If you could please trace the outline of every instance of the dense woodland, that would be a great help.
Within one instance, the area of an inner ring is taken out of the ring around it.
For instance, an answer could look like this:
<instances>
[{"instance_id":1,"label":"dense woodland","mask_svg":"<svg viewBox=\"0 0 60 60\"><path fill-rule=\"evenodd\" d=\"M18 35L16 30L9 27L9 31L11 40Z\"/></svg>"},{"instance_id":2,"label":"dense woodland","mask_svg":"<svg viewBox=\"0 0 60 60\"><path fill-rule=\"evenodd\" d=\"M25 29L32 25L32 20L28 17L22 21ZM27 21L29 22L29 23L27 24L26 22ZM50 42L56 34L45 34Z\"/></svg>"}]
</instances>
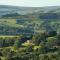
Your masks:
<instances>
[{"instance_id":1,"label":"dense woodland","mask_svg":"<svg viewBox=\"0 0 60 60\"><path fill-rule=\"evenodd\" d=\"M59 25L60 27L60 23L59 19L35 19L34 21L34 18L29 20L27 19L15 19L9 18L11 19L6 18L8 19L2 19L1 17L0 22L0 36L1 34L0 39L0 60L60 60L60 30ZM11 21L12 19L12 23Z\"/></svg>"},{"instance_id":2,"label":"dense woodland","mask_svg":"<svg viewBox=\"0 0 60 60\"><path fill-rule=\"evenodd\" d=\"M10 37L9 36L7 37L0 37L0 60L60 60L60 35L58 35L56 31L51 31L50 33L43 32L38 35L31 35L27 36L23 35ZM52 35L51 33L52 32Z\"/></svg>"}]
</instances>

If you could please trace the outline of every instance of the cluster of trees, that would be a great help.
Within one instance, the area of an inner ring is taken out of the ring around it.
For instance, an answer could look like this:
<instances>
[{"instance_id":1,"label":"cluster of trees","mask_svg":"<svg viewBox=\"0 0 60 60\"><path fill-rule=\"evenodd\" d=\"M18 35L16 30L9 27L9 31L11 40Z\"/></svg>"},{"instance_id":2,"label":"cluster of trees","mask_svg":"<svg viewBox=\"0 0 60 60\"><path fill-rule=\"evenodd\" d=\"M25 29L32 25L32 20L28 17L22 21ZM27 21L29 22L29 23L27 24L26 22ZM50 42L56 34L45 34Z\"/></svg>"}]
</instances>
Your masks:
<instances>
[{"instance_id":1,"label":"cluster of trees","mask_svg":"<svg viewBox=\"0 0 60 60\"><path fill-rule=\"evenodd\" d=\"M36 34L38 35L23 36L15 37L17 36L13 37L10 37L0 38L0 60L60 60L60 34L59 36L56 32L52 32L52 34L50 33L51 34L47 33L43 32L45 33ZM23 45L26 44L28 45ZM28 41L30 42L27 42Z\"/></svg>"},{"instance_id":2,"label":"cluster of trees","mask_svg":"<svg viewBox=\"0 0 60 60\"><path fill-rule=\"evenodd\" d=\"M59 14L55 13L50 13L52 12L48 13L44 13L40 14L39 18L40 17L42 19L59 19Z\"/></svg>"}]
</instances>

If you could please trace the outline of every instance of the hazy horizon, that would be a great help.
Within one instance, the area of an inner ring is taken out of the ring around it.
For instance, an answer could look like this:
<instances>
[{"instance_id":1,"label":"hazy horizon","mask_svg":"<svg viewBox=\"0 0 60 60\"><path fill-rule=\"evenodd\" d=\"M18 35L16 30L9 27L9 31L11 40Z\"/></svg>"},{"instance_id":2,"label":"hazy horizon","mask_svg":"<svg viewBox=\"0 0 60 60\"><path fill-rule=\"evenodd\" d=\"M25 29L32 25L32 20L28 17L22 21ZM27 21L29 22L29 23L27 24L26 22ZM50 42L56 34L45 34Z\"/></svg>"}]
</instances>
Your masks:
<instances>
[{"instance_id":1,"label":"hazy horizon","mask_svg":"<svg viewBox=\"0 0 60 60\"><path fill-rule=\"evenodd\" d=\"M17 6L30 7L38 7L51 6L60 6L60 0L52 0L54 1L50 0L1 0L0 3L0 5L4 5Z\"/></svg>"}]
</instances>

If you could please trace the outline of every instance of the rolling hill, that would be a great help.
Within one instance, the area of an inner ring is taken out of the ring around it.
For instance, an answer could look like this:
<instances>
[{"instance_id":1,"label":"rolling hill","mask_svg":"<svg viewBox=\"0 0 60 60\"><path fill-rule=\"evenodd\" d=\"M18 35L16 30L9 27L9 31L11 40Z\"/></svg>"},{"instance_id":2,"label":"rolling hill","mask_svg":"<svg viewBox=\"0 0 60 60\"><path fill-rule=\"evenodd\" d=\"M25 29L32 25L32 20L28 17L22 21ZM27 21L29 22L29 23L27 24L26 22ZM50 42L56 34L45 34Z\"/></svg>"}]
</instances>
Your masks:
<instances>
[{"instance_id":1,"label":"rolling hill","mask_svg":"<svg viewBox=\"0 0 60 60\"><path fill-rule=\"evenodd\" d=\"M53 30L58 32L59 34L60 32L60 6L55 6L41 7L25 7L11 6L0 5L0 35L14 35L25 34L29 34L40 33L42 31L48 31Z\"/></svg>"},{"instance_id":2,"label":"rolling hill","mask_svg":"<svg viewBox=\"0 0 60 60\"><path fill-rule=\"evenodd\" d=\"M0 15L2 15L14 13L18 13L22 15L32 13L59 13L60 11L60 6L55 6L43 7L24 7L12 6L0 5Z\"/></svg>"}]
</instances>

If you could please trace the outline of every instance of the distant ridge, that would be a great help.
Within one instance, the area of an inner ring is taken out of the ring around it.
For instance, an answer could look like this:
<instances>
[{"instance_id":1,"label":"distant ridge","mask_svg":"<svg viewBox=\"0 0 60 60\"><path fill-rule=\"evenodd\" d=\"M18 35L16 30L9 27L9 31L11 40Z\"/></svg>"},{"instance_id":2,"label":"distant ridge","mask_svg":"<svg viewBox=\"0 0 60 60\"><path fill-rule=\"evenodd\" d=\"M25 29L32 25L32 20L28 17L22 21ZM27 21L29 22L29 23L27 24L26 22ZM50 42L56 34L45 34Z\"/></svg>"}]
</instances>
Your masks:
<instances>
[{"instance_id":1,"label":"distant ridge","mask_svg":"<svg viewBox=\"0 0 60 60\"><path fill-rule=\"evenodd\" d=\"M46 13L60 13L60 6L52 6L40 7L28 7L16 6L4 5L0 5L0 16L7 14L10 14L17 13L21 15L28 14L33 14Z\"/></svg>"}]
</instances>

